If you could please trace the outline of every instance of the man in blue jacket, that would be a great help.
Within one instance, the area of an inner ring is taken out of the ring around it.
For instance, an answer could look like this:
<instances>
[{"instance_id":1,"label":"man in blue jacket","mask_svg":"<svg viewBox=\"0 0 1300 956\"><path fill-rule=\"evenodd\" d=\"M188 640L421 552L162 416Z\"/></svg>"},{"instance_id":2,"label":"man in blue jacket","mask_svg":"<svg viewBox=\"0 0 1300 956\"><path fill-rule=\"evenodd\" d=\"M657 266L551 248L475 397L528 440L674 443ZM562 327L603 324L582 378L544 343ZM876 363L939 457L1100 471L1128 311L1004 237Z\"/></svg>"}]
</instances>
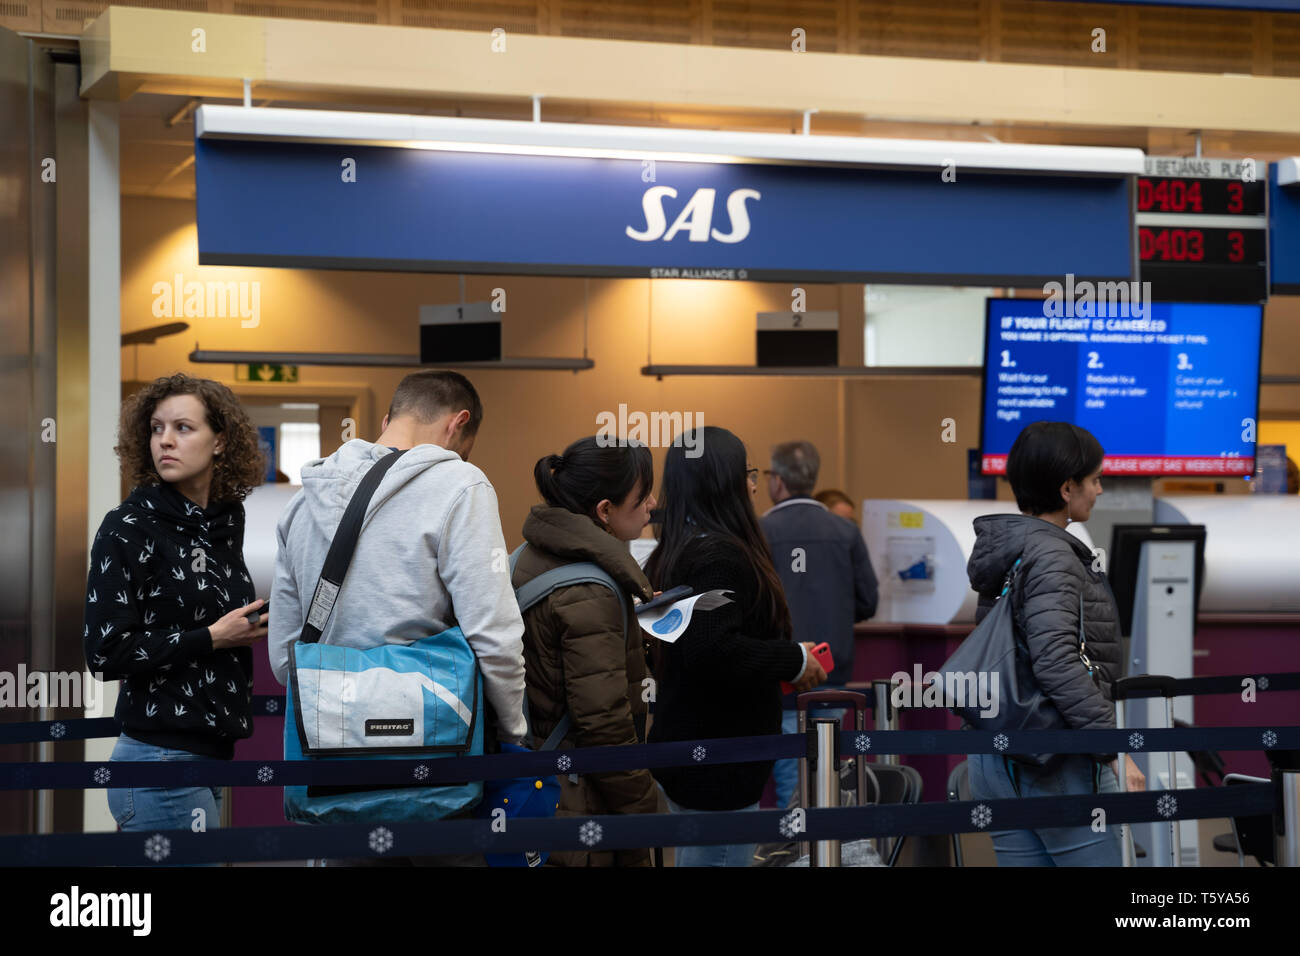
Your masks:
<instances>
[{"instance_id":1,"label":"man in blue jacket","mask_svg":"<svg viewBox=\"0 0 1300 956\"><path fill-rule=\"evenodd\" d=\"M792 441L775 446L767 473L768 491L774 505L760 520L786 593L796 642L829 643L835 666L821 690L843 689L852 676L854 653L853 623L874 616L878 597L877 582L863 538L853 523L829 511L824 505L812 498L820 465L817 449L807 441ZM774 772L779 807L787 806L799 780L797 760L777 761ZM788 734L797 731L797 712L785 711L782 730Z\"/></svg>"}]
</instances>

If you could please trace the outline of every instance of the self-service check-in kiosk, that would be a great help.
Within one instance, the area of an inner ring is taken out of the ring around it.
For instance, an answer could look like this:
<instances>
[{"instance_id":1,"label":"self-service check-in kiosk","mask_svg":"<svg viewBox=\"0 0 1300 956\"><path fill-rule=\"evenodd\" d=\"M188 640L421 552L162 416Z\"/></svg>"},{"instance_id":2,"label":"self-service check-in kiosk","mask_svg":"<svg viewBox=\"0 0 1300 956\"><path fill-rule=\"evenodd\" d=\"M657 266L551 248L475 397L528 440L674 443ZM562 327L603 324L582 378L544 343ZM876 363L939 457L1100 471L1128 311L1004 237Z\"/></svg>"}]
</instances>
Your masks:
<instances>
[{"instance_id":1,"label":"self-service check-in kiosk","mask_svg":"<svg viewBox=\"0 0 1300 956\"><path fill-rule=\"evenodd\" d=\"M1119 611L1121 632L1129 638L1126 676L1152 674L1180 679L1193 677L1193 639L1204 565L1205 527L1200 525L1121 525L1114 525L1108 575ZM1155 822L1131 825L1134 840L1147 850L1138 866L1199 865L1198 832L1195 824L1180 826ZM1175 697L1171 710L1163 697L1124 700L1123 726L1127 728L1169 728L1171 712L1173 719L1193 723L1193 697ZM1195 769L1187 752L1177 752L1174 762L1174 782L1170 781L1169 762L1165 754L1146 752L1129 755L1145 774L1149 791L1195 787ZM1175 841L1180 849L1176 861L1173 855Z\"/></svg>"}]
</instances>

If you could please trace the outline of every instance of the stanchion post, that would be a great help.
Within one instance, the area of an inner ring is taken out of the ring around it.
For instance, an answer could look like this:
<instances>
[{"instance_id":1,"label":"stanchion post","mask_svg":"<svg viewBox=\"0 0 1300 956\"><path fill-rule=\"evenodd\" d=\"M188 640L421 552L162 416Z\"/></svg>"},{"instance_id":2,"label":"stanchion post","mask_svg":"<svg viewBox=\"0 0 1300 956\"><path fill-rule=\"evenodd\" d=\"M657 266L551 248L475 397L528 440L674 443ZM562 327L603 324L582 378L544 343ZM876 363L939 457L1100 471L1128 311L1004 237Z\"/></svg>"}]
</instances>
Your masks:
<instances>
[{"instance_id":1,"label":"stanchion post","mask_svg":"<svg viewBox=\"0 0 1300 956\"><path fill-rule=\"evenodd\" d=\"M891 683L885 679L877 679L872 681L874 701L875 729L881 731L898 730L898 715L891 702ZM882 754L877 757L877 762L888 764L899 764L901 755L896 754Z\"/></svg>"},{"instance_id":2,"label":"stanchion post","mask_svg":"<svg viewBox=\"0 0 1300 956\"><path fill-rule=\"evenodd\" d=\"M1281 806L1280 833L1275 823L1274 859L1277 866L1300 867L1300 770L1275 770L1281 786Z\"/></svg>"},{"instance_id":3,"label":"stanchion post","mask_svg":"<svg viewBox=\"0 0 1300 956\"><path fill-rule=\"evenodd\" d=\"M1181 836L1180 823L1177 818L1172 818L1170 822L1172 843L1171 848L1172 866L1181 867ZM1175 751L1171 750L1168 754L1169 782L1169 790L1174 793L1178 788ZM1173 697L1166 697L1167 728L1174 729Z\"/></svg>"},{"instance_id":4,"label":"stanchion post","mask_svg":"<svg viewBox=\"0 0 1300 956\"><path fill-rule=\"evenodd\" d=\"M872 681L874 696L874 722L876 730L898 730L898 712L892 707L890 682L885 679L877 679ZM875 839L875 848L882 859L888 859L891 853L894 837L880 836ZM900 754L879 754L876 759L877 763L896 765L900 763Z\"/></svg>"},{"instance_id":5,"label":"stanchion post","mask_svg":"<svg viewBox=\"0 0 1300 956\"><path fill-rule=\"evenodd\" d=\"M1134 853L1130 828L1127 823L1121 823L1121 832L1122 866L1131 867L1135 866ZM1117 754L1118 786L1121 793L1127 792L1126 771L1126 763L1129 758L1127 753L1121 752ZM1123 716L1124 712L1123 700L1116 701L1115 712L1116 728L1121 731L1125 729Z\"/></svg>"},{"instance_id":6,"label":"stanchion post","mask_svg":"<svg viewBox=\"0 0 1300 956\"><path fill-rule=\"evenodd\" d=\"M814 765L816 752L810 741L807 725L807 710L801 707L797 713L797 724L799 733L804 740L805 746L804 752L799 759L799 807L806 811L809 806L809 779L810 767ZM800 841L799 848L801 856L810 853L810 845L805 841Z\"/></svg>"},{"instance_id":7,"label":"stanchion post","mask_svg":"<svg viewBox=\"0 0 1300 956\"><path fill-rule=\"evenodd\" d=\"M840 721L821 718L813 721L816 734L817 759L815 791L817 808L836 807L840 806L839 764L837 743ZM840 842L836 840L822 840L814 842L810 857L810 866L823 867L839 867L841 863Z\"/></svg>"}]
</instances>

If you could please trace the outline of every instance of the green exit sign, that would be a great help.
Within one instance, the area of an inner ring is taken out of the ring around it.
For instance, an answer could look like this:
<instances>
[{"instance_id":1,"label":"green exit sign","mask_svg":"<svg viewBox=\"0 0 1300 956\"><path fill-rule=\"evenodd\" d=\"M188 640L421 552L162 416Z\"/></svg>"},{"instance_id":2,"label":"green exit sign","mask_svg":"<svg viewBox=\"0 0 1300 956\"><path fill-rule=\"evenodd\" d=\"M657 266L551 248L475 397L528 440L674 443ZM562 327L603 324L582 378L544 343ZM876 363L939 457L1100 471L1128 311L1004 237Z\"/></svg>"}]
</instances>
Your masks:
<instances>
[{"instance_id":1,"label":"green exit sign","mask_svg":"<svg viewBox=\"0 0 1300 956\"><path fill-rule=\"evenodd\" d=\"M298 366L294 365L266 364L251 363L237 368L237 374L236 378L256 382L298 382Z\"/></svg>"}]
</instances>

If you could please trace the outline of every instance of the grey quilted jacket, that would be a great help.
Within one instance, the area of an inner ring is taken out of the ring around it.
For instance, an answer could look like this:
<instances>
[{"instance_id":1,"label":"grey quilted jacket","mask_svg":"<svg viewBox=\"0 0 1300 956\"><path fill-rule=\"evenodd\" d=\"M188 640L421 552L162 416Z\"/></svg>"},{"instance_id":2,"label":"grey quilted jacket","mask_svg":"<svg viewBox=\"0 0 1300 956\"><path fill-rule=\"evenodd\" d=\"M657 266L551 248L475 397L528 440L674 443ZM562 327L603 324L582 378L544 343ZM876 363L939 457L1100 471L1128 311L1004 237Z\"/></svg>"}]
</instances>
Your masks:
<instances>
[{"instance_id":1,"label":"grey quilted jacket","mask_svg":"<svg viewBox=\"0 0 1300 956\"><path fill-rule=\"evenodd\" d=\"M1050 522L1032 516L1005 514L975 518L976 541L967 567L971 586L981 595L977 619L981 619L1002 589L1006 574L1018 557L1023 558L1015 591L1016 622L1026 638L1035 680L1072 729L1114 729L1114 706L1111 702L1111 684L1122 675L1122 648L1118 612L1103 574L1092 570L1094 556L1081 541ZM1084 631L1088 655L1094 665L1096 680L1089 676L1078 655L1079 594L1083 594Z\"/></svg>"}]
</instances>

